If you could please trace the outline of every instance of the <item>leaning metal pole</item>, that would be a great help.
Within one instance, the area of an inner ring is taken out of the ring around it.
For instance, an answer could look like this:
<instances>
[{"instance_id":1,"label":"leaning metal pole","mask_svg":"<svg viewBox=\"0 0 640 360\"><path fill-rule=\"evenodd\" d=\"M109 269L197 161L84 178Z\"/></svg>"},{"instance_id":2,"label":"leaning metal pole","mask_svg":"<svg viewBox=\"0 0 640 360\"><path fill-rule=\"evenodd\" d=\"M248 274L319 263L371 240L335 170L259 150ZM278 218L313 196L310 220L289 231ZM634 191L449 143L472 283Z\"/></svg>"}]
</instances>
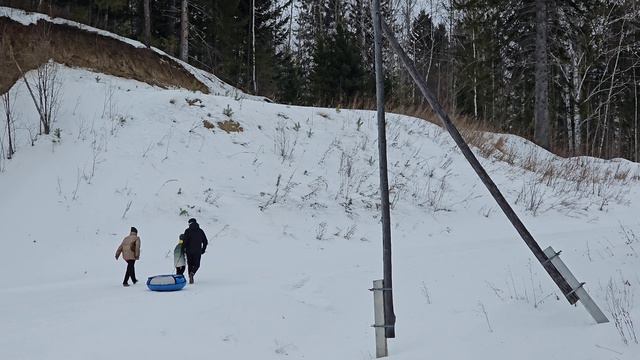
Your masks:
<instances>
[{"instance_id":1,"label":"leaning metal pole","mask_svg":"<svg viewBox=\"0 0 640 360\"><path fill-rule=\"evenodd\" d=\"M396 320L393 305L392 280L391 226L390 223L390 210L388 184L386 132L386 125L384 107L384 78L382 62L382 32L381 27L380 0L373 0L371 11L373 20L374 32L375 54L376 91L377 111L380 187L382 219L383 257L383 288L384 300L385 338L395 338L395 324Z\"/></svg>"},{"instance_id":2,"label":"leaning metal pole","mask_svg":"<svg viewBox=\"0 0 640 360\"><path fill-rule=\"evenodd\" d=\"M575 292L558 270L548 258L525 226L511 207L493 181L477 159L445 111L428 88L426 83L401 47L394 35L389 29L385 22L381 20L381 26L384 34L395 52L432 108L463 154L481 180L531 251L566 297L570 304L575 304L579 299Z\"/></svg>"}]
</instances>

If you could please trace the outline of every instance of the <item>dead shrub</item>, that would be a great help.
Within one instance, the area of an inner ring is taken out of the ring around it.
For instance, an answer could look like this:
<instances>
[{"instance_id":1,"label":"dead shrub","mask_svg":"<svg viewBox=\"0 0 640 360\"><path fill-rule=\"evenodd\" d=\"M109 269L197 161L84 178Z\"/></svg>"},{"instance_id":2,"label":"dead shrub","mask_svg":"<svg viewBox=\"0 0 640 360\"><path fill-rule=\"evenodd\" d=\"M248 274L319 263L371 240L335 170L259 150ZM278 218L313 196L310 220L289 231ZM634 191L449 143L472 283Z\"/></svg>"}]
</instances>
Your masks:
<instances>
[{"instance_id":1,"label":"dead shrub","mask_svg":"<svg viewBox=\"0 0 640 360\"><path fill-rule=\"evenodd\" d=\"M243 127L237 122L233 120L227 120L225 121L217 122L218 127L228 133L234 133L243 132Z\"/></svg>"},{"instance_id":2,"label":"dead shrub","mask_svg":"<svg viewBox=\"0 0 640 360\"><path fill-rule=\"evenodd\" d=\"M619 165L615 172L613 176L614 179L620 181L626 181L629 176L631 172L631 169L627 168L628 169L621 169L621 166Z\"/></svg>"},{"instance_id":3,"label":"dead shrub","mask_svg":"<svg viewBox=\"0 0 640 360\"><path fill-rule=\"evenodd\" d=\"M540 162L537 151L533 150L534 151L531 151L524 157L522 161L521 166L524 170L527 170L533 172L537 172L539 169Z\"/></svg>"},{"instance_id":4,"label":"dead shrub","mask_svg":"<svg viewBox=\"0 0 640 360\"><path fill-rule=\"evenodd\" d=\"M491 123L449 111L451 120L459 130L468 145L476 148L480 156L489 159L494 159L506 163L527 173L527 185L523 186L516 202L522 203L524 207L535 215L551 209L560 209L575 212L595 204L601 210L612 202L624 205L628 191L628 183L640 181L640 170L632 171L633 167L624 163L604 163L597 159L582 157L568 158L554 155L533 146L528 154L523 154L518 144L511 145L508 137L500 134L501 130ZM432 110L427 104L410 105L388 102L384 105L388 112L415 117L442 126ZM364 98L356 98L347 104L340 104L341 108L376 110L376 99ZM542 183L548 187L544 190Z\"/></svg>"},{"instance_id":5,"label":"dead shrub","mask_svg":"<svg viewBox=\"0 0 640 360\"><path fill-rule=\"evenodd\" d=\"M198 98L191 99L189 98L185 98L185 100L189 106L193 106L204 107L203 103L202 105L202 100Z\"/></svg>"},{"instance_id":6,"label":"dead shrub","mask_svg":"<svg viewBox=\"0 0 640 360\"><path fill-rule=\"evenodd\" d=\"M504 137L500 136L494 145L496 149L502 152L504 152L504 148L506 143L506 141Z\"/></svg>"},{"instance_id":7,"label":"dead shrub","mask_svg":"<svg viewBox=\"0 0 640 360\"><path fill-rule=\"evenodd\" d=\"M203 126L207 129L214 129L215 127L215 125L209 121L205 119L204 121L203 119Z\"/></svg>"}]
</instances>

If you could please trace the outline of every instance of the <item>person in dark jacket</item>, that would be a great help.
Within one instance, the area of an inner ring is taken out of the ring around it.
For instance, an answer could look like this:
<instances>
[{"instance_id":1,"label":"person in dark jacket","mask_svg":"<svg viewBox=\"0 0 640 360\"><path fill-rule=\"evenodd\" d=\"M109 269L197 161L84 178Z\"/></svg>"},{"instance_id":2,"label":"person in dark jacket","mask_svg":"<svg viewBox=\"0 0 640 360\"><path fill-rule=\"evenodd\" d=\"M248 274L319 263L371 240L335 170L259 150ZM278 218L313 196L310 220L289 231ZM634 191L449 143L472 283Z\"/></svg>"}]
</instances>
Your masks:
<instances>
[{"instance_id":1,"label":"person in dark jacket","mask_svg":"<svg viewBox=\"0 0 640 360\"><path fill-rule=\"evenodd\" d=\"M186 254L187 260L189 283L193 285L195 274L200 266L201 255L205 253L208 243L208 241L204 232L199 226L196 219L192 218L188 220L189 226L185 231L183 235L183 247Z\"/></svg>"}]
</instances>

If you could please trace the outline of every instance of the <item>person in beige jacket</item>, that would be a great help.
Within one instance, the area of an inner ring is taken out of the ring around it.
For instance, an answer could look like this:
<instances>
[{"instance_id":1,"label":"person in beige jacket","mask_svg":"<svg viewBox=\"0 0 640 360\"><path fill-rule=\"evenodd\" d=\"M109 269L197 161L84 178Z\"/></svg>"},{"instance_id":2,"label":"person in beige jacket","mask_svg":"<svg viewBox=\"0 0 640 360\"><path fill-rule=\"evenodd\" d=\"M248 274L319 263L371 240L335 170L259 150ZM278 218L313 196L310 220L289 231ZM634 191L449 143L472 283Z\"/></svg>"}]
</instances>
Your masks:
<instances>
[{"instance_id":1,"label":"person in beige jacket","mask_svg":"<svg viewBox=\"0 0 640 360\"><path fill-rule=\"evenodd\" d=\"M130 277L134 285L137 283L135 272L135 261L140 259L140 247L141 243L136 227L131 227L130 235L126 236L116 251L115 255L116 261L122 253L123 258L127 263L127 267L123 283L123 286L127 287L129 286L128 281Z\"/></svg>"}]
</instances>

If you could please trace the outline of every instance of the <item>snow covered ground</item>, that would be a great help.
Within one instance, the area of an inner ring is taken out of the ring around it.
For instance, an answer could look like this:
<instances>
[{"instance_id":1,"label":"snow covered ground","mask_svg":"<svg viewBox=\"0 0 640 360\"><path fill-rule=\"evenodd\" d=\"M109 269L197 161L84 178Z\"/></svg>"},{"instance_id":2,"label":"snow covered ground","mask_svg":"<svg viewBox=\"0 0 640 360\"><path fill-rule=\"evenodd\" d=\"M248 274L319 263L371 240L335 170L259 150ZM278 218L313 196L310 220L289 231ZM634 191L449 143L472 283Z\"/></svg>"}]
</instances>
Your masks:
<instances>
[{"instance_id":1,"label":"snow covered ground","mask_svg":"<svg viewBox=\"0 0 640 360\"><path fill-rule=\"evenodd\" d=\"M0 359L220 358L225 359L369 359L374 357L373 300L368 288L382 274L380 229L377 205L377 149L374 112L284 106L246 99L161 89L137 82L61 66L62 101L56 124L60 135L38 136L32 147L29 139L37 133L36 112L22 81L14 87L18 149L13 160L0 160L0 237L3 249L0 270L5 280L0 292ZM449 138L440 128L421 120L389 114L388 118L395 296L398 338L389 340L391 359L639 359L640 350L629 323L596 325L583 308L569 305L514 231ZM552 244L611 320L614 312L634 322L640 321L640 269L639 168L635 163L589 159L560 160L517 137L502 136L501 151L481 160L543 248ZM151 293L142 283L123 289L124 262L114 260L114 251L131 226L138 227L143 252L136 270L139 278L173 271L172 250L189 217L197 217L211 241L195 283L176 293ZM227 133L217 124L236 120L244 131ZM587 169L592 175L579 177L562 169ZM215 126L212 130L203 126L204 119Z\"/></svg>"}]
</instances>

